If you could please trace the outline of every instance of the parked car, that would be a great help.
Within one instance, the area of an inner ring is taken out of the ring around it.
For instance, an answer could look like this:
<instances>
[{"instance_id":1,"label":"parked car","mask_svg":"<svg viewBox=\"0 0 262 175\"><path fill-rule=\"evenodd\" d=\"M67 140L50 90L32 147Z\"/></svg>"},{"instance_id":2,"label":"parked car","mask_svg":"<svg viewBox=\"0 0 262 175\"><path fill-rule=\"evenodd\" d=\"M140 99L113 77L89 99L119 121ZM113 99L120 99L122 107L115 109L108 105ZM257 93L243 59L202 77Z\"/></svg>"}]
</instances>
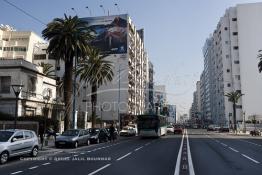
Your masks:
<instances>
[{"instance_id":1,"label":"parked car","mask_svg":"<svg viewBox=\"0 0 262 175\"><path fill-rule=\"evenodd\" d=\"M260 136L261 134L259 130L252 130L251 132L250 130L250 135L255 136Z\"/></svg>"},{"instance_id":2,"label":"parked car","mask_svg":"<svg viewBox=\"0 0 262 175\"><path fill-rule=\"evenodd\" d=\"M7 162L7 161L10 157L19 156L27 154L31 154L31 156L36 157L38 153L39 146L38 141L38 139L34 131L28 130L13 129L9 130L0 130L0 163L3 164Z\"/></svg>"},{"instance_id":3,"label":"parked car","mask_svg":"<svg viewBox=\"0 0 262 175\"><path fill-rule=\"evenodd\" d=\"M221 132L229 132L229 128L227 127L221 127L221 129L220 127L218 131Z\"/></svg>"},{"instance_id":4,"label":"parked car","mask_svg":"<svg viewBox=\"0 0 262 175\"><path fill-rule=\"evenodd\" d=\"M110 136L108 131L106 129L102 128L91 128L89 129L90 135L90 143L95 143L106 142L108 141Z\"/></svg>"},{"instance_id":5,"label":"parked car","mask_svg":"<svg viewBox=\"0 0 262 175\"><path fill-rule=\"evenodd\" d=\"M120 136L135 136L136 134L136 132L134 128L133 127L125 126L125 128L124 126L120 132Z\"/></svg>"},{"instance_id":6,"label":"parked car","mask_svg":"<svg viewBox=\"0 0 262 175\"><path fill-rule=\"evenodd\" d=\"M174 131L174 127L172 125L168 125L170 126L167 126L167 133L173 133Z\"/></svg>"},{"instance_id":7,"label":"parked car","mask_svg":"<svg viewBox=\"0 0 262 175\"><path fill-rule=\"evenodd\" d=\"M174 134L182 134L183 132L183 127L180 125L174 125Z\"/></svg>"},{"instance_id":8,"label":"parked car","mask_svg":"<svg viewBox=\"0 0 262 175\"><path fill-rule=\"evenodd\" d=\"M215 131L215 129L214 125L210 125L207 127L207 131Z\"/></svg>"},{"instance_id":9,"label":"parked car","mask_svg":"<svg viewBox=\"0 0 262 175\"><path fill-rule=\"evenodd\" d=\"M64 146L68 146L76 148L80 145L89 145L90 141L90 135L88 131L89 130L79 129L69 129L71 130L66 130L66 131L61 134L63 135L57 136L55 143L55 146L58 147Z\"/></svg>"}]
</instances>

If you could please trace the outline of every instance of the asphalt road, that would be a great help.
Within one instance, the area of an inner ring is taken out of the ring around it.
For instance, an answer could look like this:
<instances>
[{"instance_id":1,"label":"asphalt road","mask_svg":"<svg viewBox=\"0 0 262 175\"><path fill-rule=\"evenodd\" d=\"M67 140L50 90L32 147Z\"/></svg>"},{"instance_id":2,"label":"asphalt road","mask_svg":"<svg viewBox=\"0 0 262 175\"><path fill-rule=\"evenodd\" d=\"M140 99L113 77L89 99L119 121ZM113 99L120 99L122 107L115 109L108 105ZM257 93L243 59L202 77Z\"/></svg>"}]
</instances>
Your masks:
<instances>
[{"instance_id":1,"label":"asphalt road","mask_svg":"<svg viewBox=\"0 0 262 175\"><path fill-rule=\"evenodd\" d=\"M25 160L30 157L18 158L22 160L12 161L4 165L0 165L0 175L11 175L15 174L24 175L55 175L59 174L68 175L82 175L105 174L110 174L115 175L120 174L155 175L164 174L169 175L174 174L177 156L181 140L181 135L176 136L172 135L168 135L159 139L142 139L135 137L126 140L122 140L114 143L104 143L96 145L81 147L75 150L73 149L66 149L62 152L54 155L47 155L38 157L39 160Z\"/></svg>"},{"instance_id":2,"label":"asphalt road","mask_svg":"<svg viewBox=\"0 0 262 175\"><path fill-rule=\"evenodd\" d=\"M183 137L180 135L170 135L162 137L158 139L141 139L137 137L130 138L112 143L104 143L81 147L77 149L64 149L50 154L37 156L38 160L30 160L30 157L15 158L4 165L0 165L0 175L55 175L59 174L68 175L133 175L172 175L176 174L207 175L262 175L262 138L256 138L244 136L235 136L201 130L192 129L187 131ZM179 167L192 170L186 173L181 170L178 171ZM187 164L183 164L183 160L189 161Z\"/></svg>"},{"instance_id":3,"label":"asphalt road","mask_svg":"<svg viewBox=\"0 0 262 175\"><path fill-rule=\"evenodd\" d=\"M232 136L227 134L211 132L207 132L203 130L189 130L189 139L191 151L195 174L200 175L239 175L262 175L262 139L255 139L248 136Z\"/></svg>"}]
</instances>

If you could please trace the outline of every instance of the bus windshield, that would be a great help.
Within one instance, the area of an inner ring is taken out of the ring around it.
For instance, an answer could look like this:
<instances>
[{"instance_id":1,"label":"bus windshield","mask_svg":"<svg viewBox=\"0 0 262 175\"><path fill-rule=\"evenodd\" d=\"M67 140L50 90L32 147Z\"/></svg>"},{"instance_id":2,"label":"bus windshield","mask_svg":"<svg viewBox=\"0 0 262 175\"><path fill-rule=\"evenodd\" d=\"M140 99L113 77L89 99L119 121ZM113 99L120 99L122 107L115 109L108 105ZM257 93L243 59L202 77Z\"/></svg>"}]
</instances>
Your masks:
<instances>
[{"instance_id":1,"label":"bus windshield","mask_svg":"<svg viewBox=\"0 0 262 175\"><path fill-rule=\"evenodd\" d=\"M158 127L158 119L152 118L148 118L146 119L142 119L138 120L138 128L149 129L156 129L154 128Z\"/></svg>"}]
</instances>

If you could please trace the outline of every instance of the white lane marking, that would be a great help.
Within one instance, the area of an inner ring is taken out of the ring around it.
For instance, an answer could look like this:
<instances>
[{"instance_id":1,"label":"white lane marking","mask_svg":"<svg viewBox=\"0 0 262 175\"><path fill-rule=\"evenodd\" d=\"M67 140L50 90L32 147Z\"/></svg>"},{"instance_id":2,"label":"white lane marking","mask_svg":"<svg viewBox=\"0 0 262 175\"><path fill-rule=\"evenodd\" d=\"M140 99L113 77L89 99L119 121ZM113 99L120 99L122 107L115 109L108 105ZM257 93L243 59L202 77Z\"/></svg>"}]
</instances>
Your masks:
<instances>
[{"instance_id":1,"label":"white lane marking","mask_svg":"<svg viewBox=\"0 0 262 175\"><path fill-rule=\"evenodd\" d=\"M117 161L118 161L130 155L132 152L130 152L125 155L117 159Z\"/></svg>"},{"instance_id":2,"label":"white lane marking","mask_svg":"<svg viewBox=\"0 0 262 175\"><path fill-rule=\"evenodd\" d=\"M112 164L108 164L104 166L88 174L89 175L93 175L102 170L106 168Z\"/></svg>"},{"instance_id":3,"label":"white lane marking","mask_svg":"<svg viewBox=\"0 0 262 175\"><path fill-rule=\"evenodd\" d=\"M11 175L22 173L24 171L19 171L11 173Z\"/></svg>"},{"instance_id":4,"label":"white lane marking","mask_svg":"<svg viewBox=\"0 0 262 175\"><path fill-rule=\"evenodd\" d=\"M181 143L179 151L177 158L175 169L174 175L179 175L180 167L181 160L182 148L183 145L185 132L184 131L181 141Z\"/></svg>"},{"instance_id":5,"label":"white lane marking","mask_svg":"<svg viewBox=\"0 0 262 175\"><path fill-rule=\"evenodd\" d=\"M258 144L248 141L244 140L240 140L240 141L245 142L258 146L262 146L262 145Z\"/></svg>"},{"instance_id":6,"label":"white lane marking","mask_svg":"<svg viewBox=\"0 0 262 175\"><path fill-rule=\"evenodd\" d=\"M38 166L34 166L27 169L29 169L30 170L38 168Z\"/></svg>"},{"instance_id":7,"label":"white lane marking","mask_svg":"<svg viewBox=\"0 0 262 175\"><path fill-rule=\"evenodd\" d=\"M50 164L52 163L48 162L41 165L45 166Z\"/></svg>"},{"instance_id":8,"label":"white lane marking","mask_svg":"<svg viewBox=\"0 0 262 175\"><path fill-rule=\"evenodd\" d=\"M216 140L214 140L218 143L220 143L220 141Z\"/></svg>"},{"instance_id":9,"label":"white lane marking","mask_svg":"<svg viewBox=\"0 0 262 175\"><path fill-rule=\"evenodd\" d=\"M187 133L187 129L186 131L187 145L188 154L188 158L189 170L189 174L191 175L195 175L193 164L191 154L189 142L188 134Z\"/></svg>"},{"instance_id":10,"label":"white lane marking","mask_svg":"<svg viewBox=\"0 0 262 175\"><path fill-rule=\"evenodd\" d=\"M226 147L229 146L223 143L220 144Z\"/></svg>"},{"instance_id":11,"label":"white lane marking","mask_svg":"<svg viewBox=\"0 0 262 175\"><path fill-rule=\"evenodd\" d=\"M135 149L135 151L137 151L141 149L142 148L144 147L142 146L140 147Z\"/></svg>"},{"instance_id":12,"label":"white lane marking","mask_svg":"<svg viewBox=\"0 0 262 175\"><path fill-rule=\"evenodd\" d=\"M228 148L235 152L239 152L239 151L231 147Z\"/></svg>"},{"instance_id":13,"label":"white lane marking","mask_svg":"<svg viewBox=\"0 0 262 175\"><path fill-rule=\"evenodd\" d=\"M80 153L82 155L86 153Z\"/></svg>"},{"instance_id":14,"label":"white lane marking","mask_svg":"<svg viewBox=\"0 0 262 175\"><path fill-rule=\"evenodd\" d=\"M88 153L93 151L87 151Z\"/></svg>"},{"instance_id":15,"label":"white lane marking","mask_svg":"<svg viewBox=\"0 0 262 175\"><path fill-rule=\"evenodd\" d=\"M73 155L73 157L78 157L78 155Z\"/></svg>"},{"instance_id":16,"label":"white lane marking","mask_svg":"<svg viewBox=\"0 0 262 175\"><path fill-rule=\"evenodd\" d=\"M253 159L248 156L244 154L241 154L241 155L254 162L258 164L261 163L259 162L254 159Z\"/></svg>"},{"instance_id":17,"label":"white lane marking","mask_svg":"<svg viewBox=\"0 0 262 175\"><path fill-rule=\"evenodd\" d=\"M151 143L149 142L150 143L146 143L145 146L147 146Z\"/></svg>"}]
</instances>

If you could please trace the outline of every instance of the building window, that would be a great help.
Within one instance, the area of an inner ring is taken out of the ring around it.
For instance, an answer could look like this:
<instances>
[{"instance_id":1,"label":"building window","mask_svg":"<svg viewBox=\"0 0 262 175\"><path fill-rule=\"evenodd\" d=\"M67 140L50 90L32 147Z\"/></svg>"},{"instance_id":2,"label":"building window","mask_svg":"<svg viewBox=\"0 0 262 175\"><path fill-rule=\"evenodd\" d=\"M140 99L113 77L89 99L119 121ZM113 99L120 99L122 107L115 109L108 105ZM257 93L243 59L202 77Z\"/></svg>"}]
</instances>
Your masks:
<instances>
[{"instance_id":1,"label":"building window","mask_svg":"<svg viewBox=\"0 0 262 175\"><path fill-rule=\"evenodd\" d=\"M232 21L237 21L237 18L232 18Z\"/></svg>"},{"instance_id":2,"label":"building window","mask_svg":"<svg viewBox=\"0 0 262 175\"><path fill-rule=\"evenodd\" d=\"M227 72L230 72L230 69L227 69Z\"/></svg>"},{"instance_id":3,"label":"building window","mask_svg":"<svg viewBox=\"0 0 262 175\"><path fill-rule=\"evenodd\" d=\"M37 54L39 55L34 55L34 60L45 60L46 58L46 54Z\"/></svg>"},{"instance_id":4,"label":"building window","mask_svg":"<svg viewBox=\"0 0 262 175\"><path fill-rule=\"evenodd\" d=\"M234 36L238 35L238 32L234 32L232 33Z\"/></svg>"},{"instance_id":5,"label":"building window","mask_svg":"<svg viewBox=\"0 0 262 175\"><path fill-rule=\"evenodd\" d=\"M228 82L227 87L231 87L231 84L229 83Z\"/></svg>"},{"instance_id":6,"label":"building window","mask_svg":"<svg viewBox=\"0 0 262 175\"><path fill-rule=\"evenodd\" d=\"M240 80L240 75L235 75L235 79Z\"/></svg>"},{"instance_id":7,"label":"building window","mask_svg":"<svg viewBox=\"0 0 262 175\"><path fill-rule=\"evenodd\" d=\"M2 50L2 47L0 47L0 50Z\"/></svg>"},{"instance_id":8,"label":"building window","mask_svg":"<svg viewBox=\"0 0 262 175\"><path fill-rule=\"evenodd\" d=\"M60 66L57 66L56 69L58 72L60 70Z\"/></svg>"},{"instance_id":9,"label":"building window","mask_svg":"<svg viewBox=\"0 0 262 175\"><path fill-rule=\"evenodd\" d=\"M28 92L32 94L30 95L33 95L34 97L36 90L36 77L30 76L28 78L28 87L27 85L28 89Z\"/></svg>"},{"instance_id":10,"label":"building window","mask_svg":"<svg viewBox=\"0 0 262 175\"><path fill-rule=\"evenodd\" d=\"M224 26L224 30L227 30L229 28L225 27Z\"/></svg>"},{"instance_id":11,"label":"building window","mask_svg":"<svg viewBox=\"0 0 262 175\"><path fill-rule=\"evenodd\" d=\"M225 44L229 44L229 41L225 41Z\"/></svg>"},{"instance_id":12,"label":"building window","mask_svg":"<svg viewBox=\"0 0 262 175\"><path fill-rule=\"evenodd\" d=\"M234 50L238 50L240 48L238 46L234 46L233 48Z\"/></svg>"},{"instance_id":13,"label":"building window","mask_svg":"<svg viewBox=\"0 0 262 175\"><path fill-rule=\"evenodd\" d=\"M229 55L227 53L226 58L229 58Z\"/></svg>"},{"instance_id":14,"label":"building window","mask_svg":"<svg viewBox=\"0 0 262 175\"><path fill-rule=\"evenodd\" d=\"M10 93L11 80L11 76L1 76L0 79L0 93Z\"/></svg>"},{"instance_id":15,"label":"building window","mask_svg":"<svg viewBox=\"0 0 262 175\"><path fill-rule=\"evenodd\" d=\"M239 64L239 60L235 60L234 63L235 64Z\"/></svg>"}]
</instances>

